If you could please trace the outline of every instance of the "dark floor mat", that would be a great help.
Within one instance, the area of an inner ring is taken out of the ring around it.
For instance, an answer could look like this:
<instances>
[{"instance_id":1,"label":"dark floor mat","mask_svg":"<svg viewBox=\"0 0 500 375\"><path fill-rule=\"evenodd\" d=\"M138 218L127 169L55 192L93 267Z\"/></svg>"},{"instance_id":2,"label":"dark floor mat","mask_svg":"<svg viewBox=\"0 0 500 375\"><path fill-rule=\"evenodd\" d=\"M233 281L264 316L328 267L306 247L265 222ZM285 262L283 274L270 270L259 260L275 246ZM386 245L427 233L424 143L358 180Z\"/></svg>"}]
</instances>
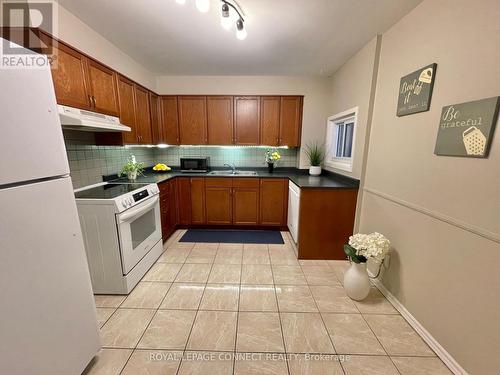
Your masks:
<instances>
[{"instance_id":1,"label":"dark floor mat","mask_svg":"<svg viewBox=\"0 0 500 375\"><path fill-rule=\"evenodd\" d=\"M237 243L260 244L284 244L280 231L264 230L222 230L200 229L190 229L181 237L180 242L195 242L218 243Z\"/></svg>"}]
</instances>

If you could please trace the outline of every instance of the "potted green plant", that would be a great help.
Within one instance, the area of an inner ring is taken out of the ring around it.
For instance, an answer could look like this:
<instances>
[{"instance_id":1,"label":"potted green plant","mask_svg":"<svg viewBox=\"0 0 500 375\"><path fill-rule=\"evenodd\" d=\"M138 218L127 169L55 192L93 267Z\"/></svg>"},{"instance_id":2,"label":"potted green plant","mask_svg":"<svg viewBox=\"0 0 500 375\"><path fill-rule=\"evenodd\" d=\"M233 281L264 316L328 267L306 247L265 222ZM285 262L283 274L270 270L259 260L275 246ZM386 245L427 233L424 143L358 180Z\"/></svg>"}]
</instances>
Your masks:
<instances>
[{"instance_id":1,"label":"potted green plant","mask_svg":"<svg viewBox=\"0 0 500 375\"><path fill-rule=\"evenodd\" d=\"M325 154L324 147L315 142L307 145L305 152L309 160L310 167L309 168L309 174L315 176L321 175L321 165L325 158Z\"/></svg>"},{"instance_id":2,"label":"potted green plant","mask_svg":"<svg viewBox=\"0 0 500 375\"><path fill-rule=\"evenodd\" d=\"M278 162L281 158L280 154L276 148L272 148L274 149L268 149L266 152L266 161L268 165L268 169L269 173L272 173L274 168L274 164Z\"/></svg>"},{"instance_id":3,"label":"potted green plant","mask_svg":"<svg viewBox=\"0 0 500 375\"><path fill-rule=\"evenodd\" d=\"M137 175L143 173L144 169L143 163L137 162L135 157L136 156L132 155L128 158L127 162L122 168L122 169L118 174L120 178L123 175L127 175L127 176L129 180L134 181L137 179Z\"/></svg>"}]
</instances>

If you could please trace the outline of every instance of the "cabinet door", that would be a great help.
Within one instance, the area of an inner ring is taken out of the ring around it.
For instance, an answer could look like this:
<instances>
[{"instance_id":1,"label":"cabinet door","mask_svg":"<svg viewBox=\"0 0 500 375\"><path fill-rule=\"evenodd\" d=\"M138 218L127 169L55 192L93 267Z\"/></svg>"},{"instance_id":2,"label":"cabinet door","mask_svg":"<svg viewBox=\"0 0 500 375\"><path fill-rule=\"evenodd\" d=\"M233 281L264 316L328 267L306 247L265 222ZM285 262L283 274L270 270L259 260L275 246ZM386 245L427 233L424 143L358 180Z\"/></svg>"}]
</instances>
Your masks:
<instances>
[{"instance_id":1,"label":"cabinet door","mask_svg":"<svg viewBox=\"0 0 500 375\"><path fill-rule=\"evenodd\" d=\"M177 188L177 179L173 178L169 183L170 185L169 206L170 210L169 212L170 216L170 220L171 232L173 233L175 230L179 222L178 215L178 211Z\"/></svg>"},{"instance_id":2,"label":"cabinet door","mask_svg":"<svg viewBox=\"0 0 500 375\"><path fill-rule=\"evenodd\" d=\"M184 226L191 225L191 183L190 178L184 177L180 177L177 182L177 197L179 216L179 224Z\"/></svg>"},{"instance_id":3,"label":"cabinet door","mask_svg":"<svg viewBox=\"0 0 500 375\"><path fill-rule=\"evenodd\" d=\"M136 115L136 128L137 134L139 138L139 143L144 144L151 144L152 142L151 126L150 115L149 98L149 94L148 90L134 84L135 95Z\"/></svg>"},{"instance_id":4,"label":"cabinet door","mask_svg":"<svg viewBox=\"0 0 500 375\"><path fill-rule=\"evenodd\" d=\"M157 144L164 143L163 136L163 130L161 126L160 103L159 96L151 92L149 94L150 113L151 125L152 144Z\"/></svg>"},{"instance_id":5,"label":"cabinet door","mask_svg":"<svg viewBox=\"0 0 500 375\"><path fill-rule=\"evenodd\" d=\"M260 134L260 144L265 145L273 146L277 146L279 143L280 115L280 97L261 97L260 105L261 107Z\"/></svg>"},{"instance_id":6,"label":"cabinet door","mask_svg":"<svg viewBox=\"0 0 500 375\"><path fill-rule=\"evenodd\" d=\"M205 209L205 178L201 177L201 178L190 178L191 186L191 224L205 224L206 220Z\"/></svg>"},{"instance_id":7,"label":"cabinet door","mask_svg":"<svg viewBox=\"0 0 500 375\"><path fill-rule=\"evenodd\" d=\"M260 224L267 226L284 226L286 222L286 209L285 203L287 199L287 184L285 179L269 178L269 179L260 179Z\"/></svg>"},{"instance_id":8,"label":"cabinet door","mask_svg":"<svg viewBox=\"0 0 500 375\"><path fill-rule=\"evenodd\" d=\"M258 145L259 143L260 101L260 97L234 97L235 125L234 127L235 131L235 144L242 145Z\"/></svg>"},{"instance_id":9,"label":"cabinet door","mask_svg":"<svg viewBox=\"0 0 500 375\"><path fill-rule=\"evenodd\" d=\"M214 225L230 225L232 221L232 187L219 187L207 186L205 191L206 193L205 197L206 201L206 223Z\"/></svg>"},{"instance_id":10,"label":"cabinet door","mask_svg":"<svg viewBox=\"0 0 500 375\"><path fill-rule=\"evenodd\" d=\"M166 241L170 234L170 227L169 223L170 219L170 203L169 199L170 195L170 188L167 182L162 182L164 183L159 184L160 194L160 210L162 233L162 237L163 241Z\"/></svg>"},{"instance_id":11,"label":"cabinet door","mask_svg":"<svg viewBox=\"0 0 500 375\"><path fill-rule=\"evenodd\" d=\"M202 96L183 96L178 98L178 103L180 138L180 144L189 145L198 145L207 143L207 122L206 97Z\"/></svg>"},{"instance_id":12,"label":"cabinet door","mask_svg":"<svg viewBox=\"0 0 500 375\"><path fill-rule=\"evenodd\" d=\"M303 98L299 96L287 96L285 97L281 97L280 120L280 145L284 145L292 147L296 147L300 146L301 131L302 123L302 108Z\"/></svg>"},{"instance_id":13,"label":"cabinet door","mask_svg":"<svg viewBox=\"0 0 500 375\"><path fill-rule=\"evenodd\" d=\"M138 143L136 128L136 116L135 107L134 90L134 86L133 82L122 76L119 76L118 81L118 91L120 114L120 122L125 125L131 127L131 132L123 132L123 139L124 143L130 143L134 144Z\"/></svg>"},{"instance_id":14,"label":"cabinet door","mask_svg":"<svg viewBox=\"0 0 500 375\"><path fill-rule=\"evenodd\" d=\"M162 96L160 101L161 103L161 126L163 137L162 141L170 145L175 145L180 143L179 134L178 109L178 101L176 96Z\"/></svg>"},{"instance_id":15,"label":"cabinet door","mask_svg":"<svg viewBox=\"0 0 500 375\"><path fill-rule=\"evenodd\" d=\"M94 111L114 116L119 116L119 109L116 76L116 72L104 66L93 60L88 59L88 66L90 93L92 97L93 107Z\"/></svg>"},{"instance_id":16,"label":"cabinet door","mask_svg":"<svg viewBox=\"0 0 500 375\"><path fill-rule=\"evenodd\" d=\"M207 99L207 114L208 140L208 144L215 145L228 145L233 144L234 140L233 131L233 98L230 96L209 96Z\"/></svg>"},{"instance_id":17,"label":"cabinet door","mask_svg":"<svg viewBox=\"0 0 500 375\"><path fill-rule=\"evenodd\" d=\"M54 54L57 54L57 59L52 67L52 74L57 103L63 105L74 107L82 109L92 110L92 103L90 95L90 91L88 86L87 63L87 59L79 53L61 42L54 43ZM43 40L48 43L53 43L48 37Z\"/></svg>"},{"instance_id":18,"label":"cabinet door","mask_svg":"<svg viewBox=\"0 0 500 375\"><path fill-rule=\"evenodd\" d=\"M233 188L233 225L250 225L254 226L258 225L259 219L259 178L243 179L238 178L233 180L234 181Z\"/></svg>"}]
</instances>

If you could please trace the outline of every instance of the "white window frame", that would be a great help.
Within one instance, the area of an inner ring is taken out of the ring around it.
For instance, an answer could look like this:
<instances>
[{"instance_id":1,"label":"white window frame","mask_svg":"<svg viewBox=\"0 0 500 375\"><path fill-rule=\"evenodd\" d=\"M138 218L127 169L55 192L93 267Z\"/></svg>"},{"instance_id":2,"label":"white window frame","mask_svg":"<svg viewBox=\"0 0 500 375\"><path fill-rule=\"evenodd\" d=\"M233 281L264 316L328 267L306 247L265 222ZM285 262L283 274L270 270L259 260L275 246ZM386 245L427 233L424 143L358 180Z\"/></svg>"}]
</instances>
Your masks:
<instances>
[{"instance_id":1,"label":"white window frame","mask_svg":"<svg viewBox=\"0 0 500 375\"><path fill-rule=\"evenodd\" d=\"M355 107L329 117L327 121L326 142L326 152L325 165L337 169L349 172L352 172L355 158L355 149L357 129L358 107ZM336 125L341 122L352 119L354 124L351 153L351 157L336 157L337 136Z\"/></svg>"}]
</instances>

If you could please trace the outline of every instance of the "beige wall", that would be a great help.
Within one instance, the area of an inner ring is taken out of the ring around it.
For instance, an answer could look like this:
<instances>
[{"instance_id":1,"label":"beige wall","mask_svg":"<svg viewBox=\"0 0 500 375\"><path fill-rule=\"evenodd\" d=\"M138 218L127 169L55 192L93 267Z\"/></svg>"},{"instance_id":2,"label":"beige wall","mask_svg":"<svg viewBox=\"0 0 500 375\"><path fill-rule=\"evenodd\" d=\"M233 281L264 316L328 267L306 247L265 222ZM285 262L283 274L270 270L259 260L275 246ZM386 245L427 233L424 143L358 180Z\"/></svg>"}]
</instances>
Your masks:
<instances>
[{"instance_id":1,"label":"beige wall","mask_svg":"<svg viewBox=\"0 0 500 375\"><path fill-rule=\"evenodd\" d=\"M107 65L148 88L152 90L156 90L156 83L154 74L150 72L113 44L92 29L78 18L63 7L58 5L58 22L57 29L58 33L57 37Z\"/></svg>"},{"instance_id":2,"label":"beige wall","mask_svg":"<svg viewBox=\"0 0 500 375\"><path fill-rule=\"evenodd\" d=\"M383 277L383 283L448 352L471 374L497 374L499 367L500 321L497 314L500 309L500 214L500 136L497 129L489 159L480 159L434 156L434 149L441 109L445 105L500 95L500 8L498 0L426 0L387 32L383 36L360 224L361 232L380 231L391 239L394 249L390 264ZM431 111L399 118L395 116L400 77L433 62L438 64Z\"/></svg>"},{"instance_id":3,"label":"beige wall","mask_svg":"<svg viewBox=\"0 0 500 375\"><path fill-rule=\"evenodd\" d=\"M357 107L358 109L354 150L353 168L352 172L325 166L326 169L342 174L359 179L361 178L364 161L368 127L372 108L374 86L373 81L376 70L375 62L378 58L378 54L380 46L381 37L376 37L365 46L355 55L344 64L340 69L335 72L331 79L331 98L329 104L329 111L328 116L332 116L350 109Z\"/></svg>"},{"instance_id":4,"label":"beige wall","mask_svg":"<svg viewBox=\"0 0 500 375\"><path fill-rule=\"evenodd\" d=\"M315 140L322 141L324 137L325 126L328 109L329 87L328 80L320 77L292 76L160 76L157 83L159 94L212 94L267 95L271 94L284 95L304 95L303 121L302 132L302 145ZM302 149L299 161L299 167L304 168L308 167L308 163Z\"/></svg>"}]
</instances>

